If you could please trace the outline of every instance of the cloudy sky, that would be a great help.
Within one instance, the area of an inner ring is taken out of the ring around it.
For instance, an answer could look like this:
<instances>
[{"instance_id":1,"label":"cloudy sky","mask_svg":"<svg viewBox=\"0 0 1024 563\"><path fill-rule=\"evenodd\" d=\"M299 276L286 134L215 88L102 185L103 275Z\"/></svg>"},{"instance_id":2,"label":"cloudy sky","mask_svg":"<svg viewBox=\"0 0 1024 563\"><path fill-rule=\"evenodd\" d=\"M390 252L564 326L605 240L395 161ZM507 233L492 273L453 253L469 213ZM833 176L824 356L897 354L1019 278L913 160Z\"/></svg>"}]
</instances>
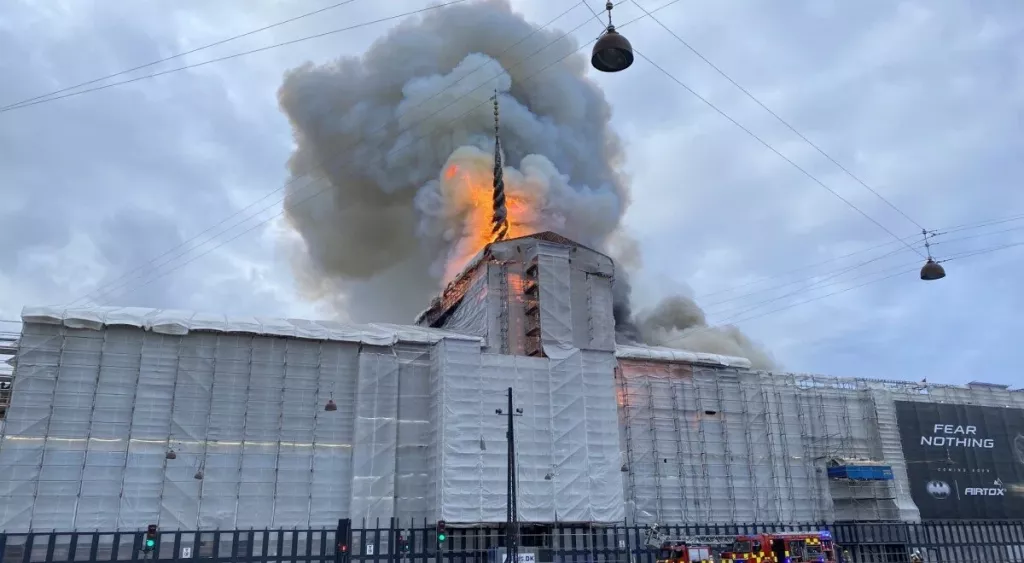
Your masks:
<instances>
[{"instance_id":1,"label":"cloudy sky","mask_svg":"<svg viewBox=\"0 0 1024 563\"><path fill-rule=\"evenodd\" d=\"M361 53L395 22L390 21L130 84L0 113L0 233L0 319L17 319L23 305L98 303L293 317L323 317L327 307L301 299L292 277L287 227L277 219L293 141L276 96L285 70ZM627 148L633 198L625 223L643 255L634 290L641 307L675 291L694 295L716 324L735 321L791 371L961 383L973 380L1020 384L1018 349L1024 297L1016 276L1024 275L1024 244L947 263L948 278L925 285L913 270L922 260L883 229L819 185L642 58L625 74L592 76L605 90ZM1015 0L978 3L810 0L781 3L683 0L657 13L659 21L912 219L906 218L832 164L654 21L642 18L622 30L642 53L890 231L917 245L921 225L941 233L961 225L974 226L934 237L939 259L1024 242L1024 5ZM338 0L177 0L172 3L13 0L0 4L0 106L104 76L334 4ZM354 1L350 4L145 70L164 70L422 8L428 0ZM578 0L512 0L529 20L542 23L573 7ZM593 16L579 4L553 25L568 31ZM644 14L628 1L615 10L622 23ZM601 31L595 21L575 33L585 43ZM636 0L649 11L668 1Z\"/></svg>"}]
</instances>

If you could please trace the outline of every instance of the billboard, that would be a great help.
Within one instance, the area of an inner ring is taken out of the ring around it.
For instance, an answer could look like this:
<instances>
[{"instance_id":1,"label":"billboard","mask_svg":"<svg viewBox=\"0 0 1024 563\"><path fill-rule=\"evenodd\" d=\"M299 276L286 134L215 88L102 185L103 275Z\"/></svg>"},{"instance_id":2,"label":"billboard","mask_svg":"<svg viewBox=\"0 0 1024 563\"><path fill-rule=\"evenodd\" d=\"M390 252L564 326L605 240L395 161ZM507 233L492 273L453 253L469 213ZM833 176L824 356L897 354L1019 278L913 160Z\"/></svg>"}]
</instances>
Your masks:
<instances>
[{"instance_id":1,"label":"billboard","mask_svg":"<svg viewBox=\"0 0 1024 563\"><path fill-rule=\"evenodd\" d=\"M896 413L912 496L923 519L1024 519L1024 409L901 401L895 401Z\"/></svg>"}]
</instances>

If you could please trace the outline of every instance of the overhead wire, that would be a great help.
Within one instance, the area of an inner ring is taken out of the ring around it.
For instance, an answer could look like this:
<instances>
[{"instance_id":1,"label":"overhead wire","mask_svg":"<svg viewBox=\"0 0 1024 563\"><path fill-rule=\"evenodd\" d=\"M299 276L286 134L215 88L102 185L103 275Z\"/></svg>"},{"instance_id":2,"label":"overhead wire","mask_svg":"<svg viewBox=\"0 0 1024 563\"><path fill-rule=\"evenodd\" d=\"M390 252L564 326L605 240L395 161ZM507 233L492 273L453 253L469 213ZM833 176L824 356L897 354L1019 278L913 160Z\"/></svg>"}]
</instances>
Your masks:
<instances>
[{"instance_id":1,"label":"overhead wire","mask_svg":"<svg viewBox=\"0 0 1024 563\"><path fill-rule=\"evenodd\" d=\"M70 92L47 98L0 109L0 113L4 113L79 95L103 90L181 71L196 68L261 52L328 36L381 23L462 3L469 0L448 0L447 2L436 4L423 8L362 23L278 43L192 64L188 64L170 69L74 92Z\"/></svg>"},{"instance_id":2,"label":"overhead wire","mask_svg":"<svg viewBox=\"0 0 1024 563\"><path fill-rule=\"evenodd\" d=\"M876 275L889 273L889 275L836 291L794 303L752 316L730 320L688 331L668 341L672 343L677 343L688 338L713 330L734 325L738 323L756 319L802 305L900 276L916 271L919 267L915 265L907 269L900 269L894 272L889 268L867 274L850 279L836 281L807 288L793 294L803 293L813 289L817 289ZM941 262L946 262L973 257L1024 245L1024 241L1020 241L997 246L967 251L953 255ZM771 299L740 313L736 317L758 308L763 305L779 299ZM41 344L31 348L19 350L19 354L40 348ZM0 322L19 323L23 321L5 320L0 320ZM53 340L53 336L45 341ZM892 254L888 253L881 258Z\"/></svg>"},{"instance_id":3,"label":"overhead wire","mask_svg":"<svg viewBox=\"0 0 1024 563\"><path fill-rule=\"evenodd\" d=\"M681 37L656 17L651 14L636 0L631 1L661 27L670 34L690 51L718 73L787 128L851 178L913 224L923 231L928 231L923 226L835 159L765 104L747 89L740 84Z\"/></svg>"},{"instance_id":4,"label":"overhead wire","mask_svg":"<svg viewBox=\"0 0 1024 563\"><path fill-rule=\"evenodd\" d=\"M797 280L767 289L754 292L728 299L706 304L706 307L712 307L723 304L728 303L758 294L802 283L812 282L812 288L817 285L868 265L883 259L907 251L903 248L896 249L862 262L834 271L823 276L813 276L807 280ZM795 294L808 288L801 288L801 289L758 303L752 308L756 308L762 304L773 302Z\"/></svg>"},{"instance_id":5,"label":"overhead wire","mask_svg":"<svg viewBox=\"0 0 1024 563\"><path fill-rule=\"evenodd\" d=\"M923 258L926 256L877 220L865 212L819 179L807 170L788 157L748 128L726 113L709 100L698 93L681 80L638 50L634 47L633 52L642 58L673 81L739 128L772 152L784 160L808 178L887 233L895 240L899 242Z\"/></svg>"},{"instance_id":6,"label":"overhead wire","mask_svg":"<svg viewBox=\"0 0 1024 563\"><path fill-rule=\"evenodd\" d=\"M795 295L801 292L852 280L848 279L830 283L825 283L842 275L883 259L906 251L902 247L875 257L857 264L821 275L812 276L808 278L795 280L790 282L769 288L746 293L726 300L701 305L707 311L718 305L733 301L740 300L793 285L810 283L812 285L754 304L740 314L756 309L763 305ZM985 234L981 234L943 241L949 243L976 238ZM999 233L1013 230L1013 228L986 234L999 234ZM950 258L959 257L962 253L951 255ZM722 323L729 323L732 319L727 319ZM858 279L865 276L859 276L852 279ZM1017 245L1010 244L1007 248ZM949 261L946 259L939 262Z\"/></svg>"},{"instance_id":7,"label":"overhead wire","mask_svg":"<svg viewBox=\"0 0 1024 563\"><path fill-rule=\"evenodd\" d=\"M897 267L899 270L882 277L871 280L839 290L793 303L748 317L732 319L685 332L676 337L669 339L669 343L680 343L688 338L714 330L723 328L756 319L812 302L867 286L911 273L919 270L919 266L915 265L908 268ZM986 254L1024 245L1023 241L998 246L959 253L941 261L948 262ZM892 271L891 269L871 273L869 276Z\"/></svg>"},{"instance_id":8,"label":"overhead wire","mask_svg":"<svg viewBox=\"0 0 1024 563\"><path fill-rule=\"evenodd\" d=\"M486 79L484 82L472 90L453 100L443 107L407 127L404 131L407 132L416 126L426 121L430 118L443 112L482 87L491 83L500 73ZM253 226L225 242L230 242L249 232L263 225L281 215L286 211L314 198L319 195L324 193L329 190L332 186L327 186L320 190L290 206L288 206L280 212ZM230 230L247 222L265 211L275 207L279 204L284 202L287 198L283 198L267 206L224 231L221 234ZM511 68L515 68L529 60L534 56L545 50L559 41L573 31L571 30L555 40L547 44L529 55ZM484 104L481 103L449 121L454 122L471 113ZM200 247L215 240L211 239L194 248L188 249L174 257L171 261L176 258L179 258ZM471 75L488 64L486 62L479 66L471 72L448 87L450 88L459 83L463 79ZM427 135L419 135L404 143L398 148L403 148L426 136ZM322 178L322 176L315 176L304 186L296 191L300 191L314 184L316 180ZM514 48L517 45L540 30L537 28L515 45L510 46L508 49ZM223 245L223 243L196 257L204 256ZM179 267L173 268L169 271L173 271L184 265L192 262L195 258L180 265ZM147 285L161 276L144 283L140 287ZM561 15L564 15L580 4L578 3ZM447 90L442 90L430 98L432 99ZM147 274L141 276L137 276L132 279L139 279ZM549 25L559 18L556 18L547 24ZM383 124L381 129L385 128L388 124ZM163 265L170 263L166 261ZM103 293L107 293L111 290L109 290ZM343 153L346 151L340 151ZM134 289L128 292L134 291Z\"/></svg>"},{"instance_id":9,"label":"overhead wire","mask_svg":"<svg viewBox=\"0 0 1024 563\"><path fill-rule=\"evenodd\" d=\"M246 207L236 212L224 220L223 220L219 223L205 230L198 235L182 243L177 247L171 249L164 253L164 254L157 257L150 261L151 262L163 257L177 249L190 243L194 241L211 230L237 216L246 210L252 207L260 201L262 201L274 194L286 188L287 187L287 183L286 186L279 188L268 194L259 200L256 201L252 203ZM259 30L254 30L245 34L239 35L241 36L236 36L235 38L243 36L258 32L275 26L290 22L291 21L295 21L296 19L300 19L304 17L325 11L345 4L346 3L342 2L319 10L298 16L289 20L285 20L284 22L280 22L276 24L273 24L264 28L260 28ZM662 6L658 8L652 12L648 11L641 6L637 5L643 10L644 10L645 14L646 17L650 17L653 12L657 12L671 4L675 2L670 2L670 3ZM213 44L211 44L207 46L198 48L192 51L189 52L192 52L197 51L203 48L227 42L233 39L235 39L233 38L229 38ZM598 17L596 13L586 2L583 2L595 17ZM375 23L379 21L384 21L382 20L376 20L373 22L367 22L363 24L359 24L357 27L370 24ZM149 263L141 265L133 270L131 271L137 271L140 269L145 268L148 264ZM248 220L247 218L246 220L244 220L240 223L234 225L227 230L229 230L242 224ZM178 55L173 56L166 59L164 60L168 60L185 54L188 54L188 52L186 53L182 53ZM418 11L414 11L402 15L407 15L415 13L419 12ZM207 64L209 62L215 62L218 60L224 60L222 59L217 59L213 61L207 61ZM390 18L384 18L387 19L392 19L395 17L399 17L397 16L393 16ZM627 0L623 0L618 4L624 3ZM284 43L276 45L277 46L283 45L289 43ZM267 48L271 48L275 46L269 46L271 47L267 47ZM334 32L341 31L339 30L335 30ZM76 302L81 299L81 298L77 300L74 301ZM128 71L122 71L125 72L130 72L130 70ZM566 14L570 10L567 10ZM631 21L636 21L636 19L635 19ZM661 24L660 20L658 23ZM350 28L344 28L347 29L352 29ZM152 64L157 64L155 63L149 63ZM573 9L575 6L572 8L569 9ZM330 33L334 33L332 32L327 32ZM315 36L310 36L313 37L317 37ZM256 52L254 51L249 51L252 52ZM206 63L202 63L202 64L206 64ZM143 66L147 66L149 65L145 65ZM474 69L474 73L476 69ZM262 212L263 210L259 211ZM444 6L443 4L442 7ZM424 10L419 10L422 11ZM633 22L628 22L631 23ZM520 42L521 43L522 39ZM246 53L241 53L244 54ZM422 104L417 104L420 105Z\"/></svg>"},{"instance_id":10,"label":"overhead wire","mask_svg":"<svg viewBox=\"0 0 1024 563\"><path fill-rule=\"evenodd\" d=\"M188 249L159 264L154 263L197 240L211 231L244 213L260 202L294 185L301 176L295 176L286 183L189 239L166 251L162 254L133 268L67 305L72 307L77 302L97 294L102 295L108 292L100 290L107 288L132 274L142 271L154 265L159 266L165 265L195 249L208 243L221 234L225 233L247 222L256 216L284 201L284 197L229 227L209 240L192 249ZM419 108L451 89L489 64L489 61L485 61L457 80L429 97L408 108L409 113ZM501 52L499 56L518 46L538 32L554 23L580 5L581 0L539 28L535 28L528 34ZM406 127L403 131L407 131L439 114L478 89L477 88L457 98L447 105ZM296 193L312 186L321 176L314 176L304 185L296 189ZM386 129L389 124L385 123L370 133L370 136ZM552 44L552 43L526 57L523 62ZM143 276L134 276L128 282L138 279ZM337 154L343 154L348 151L342 150ZM125 285L121 283L114 288Z\"/></svg>"},{"instance_id":11,"label":"overhead wire","mask_svg":"<svg viewBox=\"0 0 1024 563\"><path fill-rule=\"evenodd\" d=\"M249 36L316 15L350 4L357 0L345 0L334 4L256 29L210 43L147 63L70 86L33 97L24 99L4 106L0 106L0 110L8 110L24 104L46 98L133 72L186 56Z\"/></svg>"},{"instance_id":12,"label":"overhead wire","mask_svg":"<svg viewBox=\"0 0 1024 563\"><path fill-rule=\"evenodd\" d=\"M539 74L548 68L552 65L563 60L572 54L571 52L570 54L565 57L562 58L555 61L547 66L546 66L536 73L527 79L532 78L536 75ZM233 240L234 240L240 236L245 234L246 233L251 231L252 229L252 228L242 233L241 233L235 237L232 237L234 238L228 240L214 248L215 249L224 244ZM264 221L257 225L253 227L254 228L260 226L273 219L282 214L280 213L278 213L278 214L265 221ZM731 121L738 126L739 126L742 128L744 128L722 112L713 106L710 106L714 109L715 109L721 113ZM671 2L669 2L669 3L660 7L653 11L656 12L666 7L669 7L667 6L675 3L675 1ZM598 21L600 21L598 16L589 5L584 1L583 3L590 9L593 14L594 12L595 17L598 17ZM641 9L646 13L644 14L648 17L651 17L651 12L649 12L641 7ZM658 67L658 66L645 56L641 54L645 59L653 65L657 67ZM900 242L906 245L906 242L902 239L896 238L896 242ZM631 23L635 21L642 18L636 18L625 24L622 26L619 27L623 27L625 25L628 25L628 23ZM447 5L458 3L459 2L449 2L448 4L444 4L438 7L448 6ZM470 112L467 112L461 115L457 118L455 119L458 119L466 115L472 111L474 110L470 110ZM1009 218L1011 219L1006 219L998 222L1014 220L1018 218ZM365 24L361 24L360 26L364 25L368 25L373 23L377 23L377 21L373 22L369 22ZM1004 247L999 247L1002 248L1008 248L1011 246L1016 246L1016 244L1012 244L1014 245L1008 245ZM697 96L697 97L702 99L706 103L708 103L708 105L712 105L698 95ZM410 12L409 14L405 14L405 15L409 15L414 13L418 13L419 11L423 11L425 10L420 10L416 12ZM217 60L224 60L222 59L216 59L212 61L207 61L207 63L211 62L217 62ZM667 74L669 74L668 73L659 67L659 71L660 70L661 70ZM908 245L906 246L912 250L916 250ZM323 193L323 191L314 194L314 197L320 193ZM574 5L573 8L571 8L565 12L566 13L572 9L576 7ZM682 86L686 87L689 90L696 95L694 92L684 85ZM307 198L307 199L301 201L298 203L301 203L311 198ZM592 41L586 45L582 46L584 47L588 46L591 42L592 43L594 42ZM957 227L960 228L968 228L970 227L960 226L962 227ZM288 44L290 43L282 43L284 44L280 44L277 46ZM891 241L890 243L886 243L886 245L889 245L893 243ZM204 255L210 253L208 252L201 255L200 256L200 257ZM773 150L775 152L773 148L769 146L768 147L768 148ZM791 160L790 162L789 159L785 159L788 161L792 164L793 164ZM980 251L977 253L982 253L986 251ZM768 145L762 141L761 140L762 144L766 144L766 146ZM266 196L262 199L266 199L266 197L270 197L268 196L270 195ZM953 230L950 230L946 232L953 232ZM150 283L152 281L156 281L154 280L149 280L151 281L146 283ZM755 139L759 140L760 141L760 139L758 139L755 135ZM889 231L883 227L885 226L881 227L887 231ZM232 216L233 217L237 215L237 212L236 214ZM170 271L175 271L173 270L178 268L175 268ZM239 54L235 56L239 56L242 54ZM257 52L258 50L254 51L251 52ZM443 109L447 109L446 108L442 108L442 110L443 112ZM974 238L972 237L965 237L968 238ZM967 257L965 256L958 256L961 257ZM183 263L179 268L184 265ZM394 17L390 18L388 19L393 19ZM844 272L847 271L849 270L844 270ZM972 255L976 255L974 254L969 254ZM324 9L328 9L330 8L326 8ZM337 30L335 31L339 31L341 30ZM826 189L828 189L826 185ZM840 197L840 199L844 199L842 198ZM259 200L257 201L261 201L263 200ZM207 232L209 231L205 231L203 232ZM894 234L892 233L890 232L890 234ZM949 260L945 260L943 261L947 261ZM807 174L806 172L803 173ZM860 211L859 209L856 210ZM864 214L863 212L860 213ZM227 218L229 219L232 217ZM871 219L870 217L867 218ZM564 14L564 13L562 14L563 16ZM652 19L654 19L653 16ZM564 37L564 36L565 35L561 36ZM206 63L202 63L205 64L207 64ZM678 79L677 82L679 82ZM781 153L780 156L782 156ZM785 158L784 155L783 158ZM800 168L798 167L797 167L798 169ZM802 168L801 171L803 171ZM813 176L812 179L814 179ZM902 251L902 249L899 250ZM191 262L191 261L192 260L188 261ZM463 0L458 0L461 1ZM484 104L479 104L482 105ZM1024 217L1024 216L1020 216L1023 217ZM239 225L234 225L237 226ZM213 250L212 248L211 251ZM857 251L860 252L862 251ZM186 264L188 263L187 261ZM169 273L171 272L166 272ZM559 17L561 17L560 15ZM379 19L378 21L380 21ZM573 31L575 31L574 29ZM330 31L329 33L331 33ZM566 35L568 35L567 33ZM472 74L471 72L470 74ZM439 113L438 111L437 113ZM281 189L283 189L282 187ZM829 191L831 191L830 189ZM990 222L989 224L991 224ZM879 226L881 226L880 224ZM882 246L884 246L883 244ZM854 254L856 254L855 252ZM198 258L197 256L196 258ZM145 285L144 283L143 285ZM659 23L660 25L660 22ZM531 34L532 36L532 33ZM525 41L525 38L524 39ZM582 47L581 48L582 50ZM265 48L264 49L265 51ZM671 75L670 76L671 78ZM748 132L749 134L749 131ZM795 164L794 165L795 167ZM250 206L251 208L251 205ZM243 210L244 212L244 209ZM251 220L251 217L250 218Z\"/></svg>"},{"instance_id":13,"label":"overhead wire","mask_svg":"<svg viewBox=\"0 0 1024 563\"><path fill-rule=\"evenodd\" d=\"M728 313L729 317L719 323L725 325L732 324L736 319L765 305L776 302L814 290L839 284L890 271L892 268L885 268L880 271L871 272L846 279L835 279L842 275L861 268L877 261L894 255L898 252L904 252L903 248L896 251L887 253L870 260L837 271L816 280L811 280L810 285L746 306L740 310L735 309Z\"/></svg>"},{"instance_id":14,"label":"overhead wire","mask_svg":"<svg viewBox=\"0 0 1024 563\"><path fill-rule=\"evenodd\" d=\"M765 293L793 285L814 281L824 275L828 278L843 274L847 271L861 267L866 264L907 250L901 247L896 250L861 264L835 271L792 280L766 288L744 293L709 303L702 303L702 308L707 309L722 304L743 299L758 294ZM714 292L696 295L694 299L701 299L711 296L725 293L759 284L794 273L811 269L843 259L893 245L895 241L888 242L841 255L833 258L772 275L763 277L756 280ZM1024 229L1024 226L1000 230L980 233L973 235L931 242L932 246L952 243ZM934 236L944 235L947 231L939 231ZM907 237L908 240L914 237Z\"/></svg>"},{"instance_id":15,"label":"overhead wire","mask_svg":"<svg viewBox=\"0 0 1024 563\"><path fill-rule=\"evenodd\" d=\"M929 243L933 246L961 241L1007 233L1017 231L1024 229L1024 225L1014 227L993 231L984 232L966 236L945 240L940 240ZM960 231L951 231L955 233Z\"/></svg>"},{"instance_id":16,"label":"overhead wire","mask_svg":"<svg viewBox=\"0 0 1024 563\"><path fill-rule=\"evenodd\" d=\"M971 230L988 226L1010 222L1024 220L1024 214L1018 215L998 219L994 219L973 223L962 224L938 230L937 234L947 234L964 230Z\"/></svg>"},{"instance_id":17,"label":"overhead wire","mask_svg":"<svg viewBox=\"0 0 1024 563\"><path fill-rule=\"evenodd\" d=\"M726 293L789 275L795 273L811 269L847 258L893 245L896 241L889 241L871 247L865 248L821 261L806 265L782 272L758 278L745 283L697 295L696 298L702 298L709 297ZM905 237L905 241L915 238L920 235L916 235L911 237Z\"/></svg>"},{"instance_id":18,"label":"overhead wire","mask_svg":"<svg viewBox=\"0 0 1024 563\"><path fill-rule=\"evenodd\" d=\"M159 273L154 277L124 292L119 292L119 296L124 296L140 289L166 275L173 272L221 247L262 226L285 213L289 209L291 209L315 197L328 191L331 187L328 186L307 197L302 199L272 216L258 223L202 253L178 265L163 273ZM547 69L589 46L595 42L595 38L562 57L555 60L522 80L531 80L537 77ZM575 28L563 34L556 39L550 42L522 60L511 68L515 68L538 53L557 43L589 22L589 17L588 20L583 22ZM436 115L454 104L459 100L473 92L492 83L493 80L498 74L489 78L473 90L450 103L431 115ZM454 122L471 113L486 104L492 103L489 98L449 121ZM248 218L231 227L232 228L239 226L263 212L275 206L285 200L282 199L262 209ZM671 0L651 12L656 12L668 7L676 3L681 0ZM647 16L639 16L619 26L620 28L631 24ZM417 136L401 147L403 147L424 136ZM201 246L213 241L212 239L199 246ZM96 292L90 292L91 295ZM190 249L187 253L194 249Z\"/></svg>"},{"instance_id":19,"label":"overhead wire","mask_svg":"<svg viewBox=\"0 0 1024 563\"><path fill-rule=\"evenodd\" d=\"M926 256L910 245L903 239L899 237L881 223L869 215L809 172L768 143L761 138L715 105L709 100L695 91L686 84L638 50L634 46L633 53L641 57L664 74L712 109L724 117L757 141L780 157L817 184L828 191L847 205L872 222L899 242L922 257ZM648 17L654 18L651 13L634 1L632 2L639 7ZM772 112L780 122L782 118ZM766 110L771 111L771 110L761 104ZM665 27L659 20L659 25ZM587 4L588 9L594 10ZM882 195L876 193L881 199ZM811 142L805 138L809 144ZM734 83L739 87L738 83ZM914 222L915 226L918 223ZM667 30L671 32L666 26Z\"/></svg>"},{"instance_id":20,"label":"overhead wire","mask_svg":"<svg viewBox=\"0 0 1024 563\"><path fill-rule=\"evenodd\" d=\"M744 322L765 316L776 312L850 291L864 286L883 281L907 274L919 270L919 266L916 264L908 269L903 269L890 275L827 294L789 305L785 307L766 312L753 317L752 316L735 322ZM946 262L977 256L1019 246L1024 246L1024 241L1020 242L998 246L952 256L941 261Z\"/></svg>"},{"instance_id":21,"label":"overhead wire","mask_svg":"<svg viewBox=\"0 0 1024 563\"><path fill-rule=\"evenodd\" d=\"M986 254L997 251L1020 246L1024 246L1024 241L1009 243L995 247L970 251L966 251L954 254L947 258L940 261L942 263L976 256Z\"/></svg>"}]
</instances>

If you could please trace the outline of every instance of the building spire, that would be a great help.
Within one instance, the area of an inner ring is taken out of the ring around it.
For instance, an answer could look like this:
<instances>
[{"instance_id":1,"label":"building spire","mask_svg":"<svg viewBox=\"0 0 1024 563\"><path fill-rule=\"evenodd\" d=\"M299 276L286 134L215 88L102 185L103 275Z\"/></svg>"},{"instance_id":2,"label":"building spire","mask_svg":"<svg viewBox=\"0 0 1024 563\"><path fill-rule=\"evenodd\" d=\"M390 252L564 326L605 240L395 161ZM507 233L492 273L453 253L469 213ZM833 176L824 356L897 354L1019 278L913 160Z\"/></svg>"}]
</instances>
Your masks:
<instances>
[{"instance_id":1,"label":"building spire","mask_svg":"<svg viewBox=\"0 0 1024 563\"><path fill-rule=\"evenodd\" d=\"M505 188L503 180L503 167L501 157L501 144L500 139L498 91L495 89L494 98L495 149L494 156L493 190L492 234L491 241L498 242L505 239L509 230L505 193Z\"/></svg>"}]
</instances>

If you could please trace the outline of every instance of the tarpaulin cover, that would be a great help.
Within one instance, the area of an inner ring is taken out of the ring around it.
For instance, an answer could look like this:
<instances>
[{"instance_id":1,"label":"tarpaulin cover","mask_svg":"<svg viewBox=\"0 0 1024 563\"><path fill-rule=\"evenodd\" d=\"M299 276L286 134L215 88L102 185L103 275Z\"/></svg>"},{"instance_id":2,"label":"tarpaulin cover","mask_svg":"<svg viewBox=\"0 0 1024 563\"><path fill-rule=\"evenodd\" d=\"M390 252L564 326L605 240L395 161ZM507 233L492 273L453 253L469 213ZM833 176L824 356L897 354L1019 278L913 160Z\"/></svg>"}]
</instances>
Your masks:
<instances>
[{"instance_id":1,"label":"tarpaulin cover","mask_svg":"<svg viewBox=\"0 0 1024 563\"><path fill-rule=\"evenodd\" d=\"M105 326L128 326L142 328L156 333L172 335L184 335L192 331L214 331L362 343L376 345L390 345L400 342L434 343L443 338L451 338L478 341L480 337L426 327L380 323L360 324L349 324L332 321L316 321L297 319L280 319L223 315L187 311L121 307L68 308L50 307L25 307L21 319L26 323L63 325L72 328L97 330Z\"/></svg>"},{"instance_id":2,"label":"tarpaulin cover","mask_svg":"<svg viewBox=\"0 0 1024 563\"><path fill-rule=\"evenodd\" d=\"M541 344L545 357L480 353L478 347L447 339L434 348L435 370L442 393L436 406L443 439L436 464L440 472L440 517L451 522L503 522L506 517L507 464L506 419L494 413L496 409L507 409L507 388L513 387L515 408L522 408L522 416L515 416L519 519L524 521L545 522L562 521L619 522L624 516L621 476L621 458L613 376L615 366L609 260L591 251L579 252L575 263L570 259L571 247L540 241L522 241L503 250L506 262L489 264L487 281L497 299L478 298L482 291L470 286L455 318L489 318L487 329L492 350L507 341L506 349L522 350L524 264L537 264Z\"/></svg>"},{"instance_id":3,"label":"tarpaulin cover","mask_svg":"<svg viewBox=\"0 0 1024 563\"><path fill-rule=\"evenodd\" d=\"M616 349L616 357L622 359L645 360L660 362L666 362L709 365L713 366L747 368L751 367L751 362L746 358L699 352L693 352L685 350L662 347L657 347L618 345Z\"/></svg>"},{"instance_id":4,"label":"tarpaulin cover","mask_svg":"<svg viewBox=\"0 0 1024 563\"><path fill-rule=\"evenodd\" d=\"M615 359L608 353L577 350L562 360L478 353L473 347L454 340L437 344L434 354L439 383L444 391L436 403L443 439L437 462L440 472L440 518L453 522L504 522L506 517L507 457L507 417L495 413L498 408L507 413L507 387L514 388L514 408L522 408L522 415L514 417L515 426L519 517L522 521L547 522L561 521L620 522L624 515L620 468L621 459L612 373Z\"/></svg>"},{"instance_id":5,"label":"tarpaulin cover","mask_svg":"<svg viewBox=\"0 0 1024 563\"><path fill-rule=\"evenodd\" d=\"M341 329L341 324L259 320L247 324L221 317L193 315L169 316L157 311L115 309L67 312L27 309L16 370L13 399L0 440L0 530L55 529L138 529L154 522L166 529L261 528L333 526L340 517L376 519L400 514L425 519L436 513L436 495L425 494L436 478L425 454L437 441L429 421L432 399L430 345L452 334L418 327L375 325L368 329ZM267 336L276 333L311 334L316 326L320 340ZM451 338L479 351L479 338L456 335ZM332 398L338 411L324 410Z\"/></svg>"}]
</instances>

